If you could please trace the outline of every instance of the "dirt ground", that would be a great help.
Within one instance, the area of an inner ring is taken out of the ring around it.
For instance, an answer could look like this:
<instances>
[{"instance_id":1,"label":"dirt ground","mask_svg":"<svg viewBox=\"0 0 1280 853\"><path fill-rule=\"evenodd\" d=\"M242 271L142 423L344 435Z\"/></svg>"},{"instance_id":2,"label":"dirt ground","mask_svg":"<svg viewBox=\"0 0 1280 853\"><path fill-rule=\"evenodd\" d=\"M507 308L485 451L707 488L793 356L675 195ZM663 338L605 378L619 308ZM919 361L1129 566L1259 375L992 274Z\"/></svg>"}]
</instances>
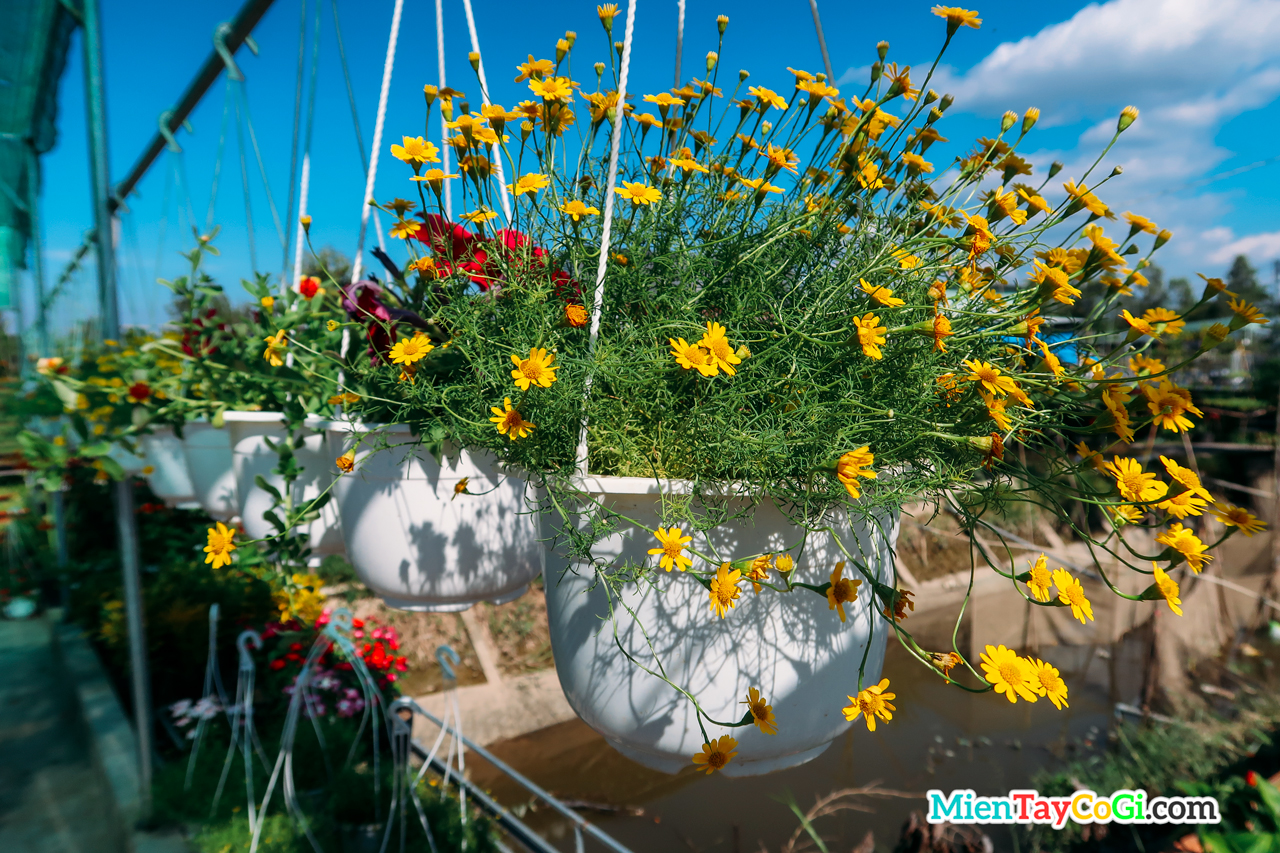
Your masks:
<instances>
[{"instance_id":1,"label":"dirt ground","mask_svg":"<svg viewBox=\"0 0 1280 853\"><path fill-rule=\"evenodd\" d=\"M553 665L546 611L545 594L542 579L538 578L531 586L529 592L515 601L499 606L486 603L477 606L477 610L488 627L499 656L498 664L503 676L514 676L548 668Z\"/></svg>"}]
</instances>

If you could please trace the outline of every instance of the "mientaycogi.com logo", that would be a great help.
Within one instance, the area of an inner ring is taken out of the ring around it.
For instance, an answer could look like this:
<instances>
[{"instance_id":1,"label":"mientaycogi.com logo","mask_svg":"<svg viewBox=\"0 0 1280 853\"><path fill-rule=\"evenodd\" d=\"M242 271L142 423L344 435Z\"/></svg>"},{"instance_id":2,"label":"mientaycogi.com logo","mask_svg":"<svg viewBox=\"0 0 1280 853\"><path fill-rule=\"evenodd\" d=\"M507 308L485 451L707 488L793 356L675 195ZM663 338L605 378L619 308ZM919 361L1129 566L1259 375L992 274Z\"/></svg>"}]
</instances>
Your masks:
<instances>
[{"instance_id":1,"label":"mientaycogi.com logo","mask_svg":"<svg viewBox=\"0 0 1280 853\"><path fill-rule=\"evenodd\" d=\"M935 789L927 792L929 823L976 824L1009 824L1048 825L1060 830L1069 820L1078 824L1099 823L1138 824L1216 824L1221 822L1218 802L1210 797L1148 797L1144 790L1120 790L1104 797L1090 790L1080 790L1067 797L1044 797L1034 790L1014 790L1003 796L977 796L973 790L955 790L946 795Z\"/></svg>"}]
</instances>

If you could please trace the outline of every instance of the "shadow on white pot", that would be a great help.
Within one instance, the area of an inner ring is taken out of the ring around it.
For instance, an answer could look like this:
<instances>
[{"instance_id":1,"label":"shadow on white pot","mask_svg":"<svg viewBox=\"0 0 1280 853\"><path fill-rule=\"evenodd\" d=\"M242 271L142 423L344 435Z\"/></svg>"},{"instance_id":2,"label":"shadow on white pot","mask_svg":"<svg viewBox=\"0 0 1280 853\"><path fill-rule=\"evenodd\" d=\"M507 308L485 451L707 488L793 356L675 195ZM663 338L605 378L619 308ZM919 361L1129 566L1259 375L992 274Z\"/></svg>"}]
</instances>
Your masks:
<instances>
[{"instance_id":1,"label":"shadow on white pot","mask_svg":"<svg viewBox=\"0 0 1280 853\"><path fill-rule=\"evenodd\" d=\"M446 452L442 465L429 454L410 447L357 451L354 471L338 477L333 494L341 520L348 558L362 581L393 608L433 612L462 611L481 601L500 603L518 598L542 571L543 549L539 541L537 517L528 510L533 490L523 479L503 474L490 454L461 451ZM350 423L330 421L326 425L329 464L354 444ZM408 444L413 440L408 426L371 426L391 444ZM455 491L464 478L468 495Z\"/></svg>"},{"instance_id":2,"label":"shadow on white pot","mask_svg":"<svg viewBox=\"0 0 1280 853\"><path fill-rule=\"evenodd\" d=\"M758 595L744 578L740 599L723 620L710 610L708 590L686 573L657 571L657 590L644 583L626 585L622 599L636 617L615 602L616 643L605 586L593 583L593 572L563 555L564 538L551 545L560 521L549 513L542 516L548 549L546 587L551 642L561 687L575 712L623 754L650 768L674 774L687 767L704 742L692 704L664 681L641 670L620 651L618 643L647 668L656 670L655 652L670 679L694 695L713 720L740 721L748 688L757 687L775 709L778 732L768 736L753 726L728 729L706 724L711 740L728 733L738 740L738 755L721 771L730 776L760 775L813 760L850 727L841 710L857 690L859 669L865 659L863 687L879 682L889 625L872 611L873 594L865 580L855 603L845 606L848 621L842 622L825 599L803 588L782 595L764 587ZM764 500L746 515L696 536L690 546L730 561L755 554L788 551L795 559L794 580L821 585L845 556L828 533L808 534L792 524L772 501ZM646 527L638 529L627 526L593 546L592 557L615 564L654 561L646 552L658 544L651 530L661 523L659 483L648 478L588 477L585 492ZM898 531L897 513L884 513L880 527L848 519L842 511L830 520L848 549L883 581L892 579L892 550ZM727 499L731 511L749 507L744 498ZM663 483L663 489L688 492L688 483ZM862 576L849 564L844 577Z\"/></svg>"},{"instance_id":3,"label":"shadow on white pot","mask_svg":"<svg viewBox=\"0 0 1280 853\"><path fill-rule=\"evenodd\" d=\"M185 451L182 440L178 439L171 427L158 427L151 434L142 436L140 440L146 463L152 470L146 478L151 491L167 505L171 507L192 503L196 501L195 489L188 469Z\"/></svg>"},{"instance_id":4,"label":"shadow on white pot","mask_svg":"<svg viewBox=\"0 0 1280 853\"><path fill-rule=\"evenodd\" d=\"M267 443L268 438L274 444L286 438L283 416L280 412L229 411L223 415L232 445L238 511L246 533L250 538L259 539L275 535L276 529L263 515L272 509L274 501L269 493L257 487L255 477L260 476L277 491L284 492L284 479L274 471L280 458ZM305 435L303 446L295 449L294 456L302 472L294 484L295 504L315 500L330 484L335 473L323 434ZM309 562L316 566L327 556L346 553L335 503L332 499L321 510L320 517L306 526L311 553Z\"/></svg>"},{"instance_id":5,"label":"shadow on white pot","mask_svg":"<svg viewBox=\"0 0 1280 853\"><path fill-rule=\"evenodd\" d=\"M208 423L187 423L184 428L183 444L195 497L203 509L214 519L227 521L238 513L238 506L232 462L230 433L224 428L216 428Z\"/></svg>"}]
</instances>

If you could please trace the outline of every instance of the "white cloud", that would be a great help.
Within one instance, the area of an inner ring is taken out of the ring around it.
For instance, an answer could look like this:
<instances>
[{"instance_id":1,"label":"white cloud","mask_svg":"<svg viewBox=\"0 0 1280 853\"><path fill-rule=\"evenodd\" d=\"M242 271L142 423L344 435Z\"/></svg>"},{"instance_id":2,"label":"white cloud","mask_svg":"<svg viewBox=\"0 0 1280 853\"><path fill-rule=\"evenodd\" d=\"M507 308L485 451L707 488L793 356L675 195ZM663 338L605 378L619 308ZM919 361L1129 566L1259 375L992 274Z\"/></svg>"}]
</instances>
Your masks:
<instances>
[{"instance_id":1,"label":"white cloud","mask_svg":"<svg viewBox=\"0 0 1280 853\"><path fill-rule=\"evenodd\" d=\"M1179 275L1246 253L1260 261L1280 254L1280 232L1237 237L1220 222L1245 195L1198 189L1204 178L1233 154L1219 132L1227 120L1266 106L1280 96L1280 4L1272 0L1115 0L1087 6L1068 19L1015 42L1004 43L965 73L946 68L936 89L956 95L955 109L986 116L1037 105L1045 127L1087 123L1075 146L1062 150L1027 150L1025 155L1037 165L1057 158L1066 164L1060 179L1081 176L1114 133L1119 109L1131 103L1142 113L1088 182L1092 187L1117 164L1125 171L1099 193L1116 210L1134 209L1174 230L1176 238L1156 259Z\"/></svg>"},{"instance_id":2,"label":"white cloud","mask_svg":"<svg viewBox=\"0 0 1280 853\"><path fill-rule=\"evenodd\" d=\"M1224 237L1229 241L1210 253L1209 260L1218 263L1228 263L1238 255L1248 255L1255 264L1280 257L1280 231L1250 235L1236 239L1230 239L1234 236L1230 229L1219 228L1213 229L1202 236L1210 240Z\"/></svg>"},{"instance_id":3,"label":"white cloud","mask_svg":"<svg viewBox=\"0 0 1280 853\"><path fill-rule=\"evenodd\" d=\"M1011 107L1039 105L1042 109L1052 108L1058 121L1089 117L1100 103L1128 102L1153 106L1198 98L1208 91L1229 87L1251 69L1275 61L1280 33L1280 4L1270 0L1113 0L1102 5L1090 4L1069 19L1015 42L1000 45L973 69L961 76L951 75L951 90L961 108L981 112L999 113Z\"/></svg>"}]
</instances>

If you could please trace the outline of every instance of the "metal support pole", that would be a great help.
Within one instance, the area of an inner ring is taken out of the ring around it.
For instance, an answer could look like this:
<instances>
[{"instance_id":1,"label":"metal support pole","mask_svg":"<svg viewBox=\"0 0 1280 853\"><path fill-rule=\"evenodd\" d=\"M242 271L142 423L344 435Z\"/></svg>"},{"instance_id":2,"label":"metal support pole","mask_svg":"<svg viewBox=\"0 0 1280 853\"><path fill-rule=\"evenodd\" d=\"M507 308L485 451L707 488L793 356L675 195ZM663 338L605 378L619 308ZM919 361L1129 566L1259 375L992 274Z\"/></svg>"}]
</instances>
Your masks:
<instances>
[{"instance_id":1,"label":"metal support pole","mask_svg":"<svg viewBox=\"0 0 1280 853\"><path fill-rule=\"evenodd\" d=\"M828 52L817 4L817 0L810 0L811 10L817 36L825 70L827 75L827 85L834 86L836 82Z\"/></svg>"},{"instance_id":2,"label":"metal support pole","mask_svg":"<svg viewBox=\"0 0 1280 853\"><path fill-rule=\"evenodd\" d=\"M143 821L150 817L151 805L152 751L151 698L141 591L140 566L131 480L127 477L115 484L117 517L129 639L129 644L132 696L139 755L140 814Z\"/></svg>"},{"instance_id":3,"label":"metal support pole","mask_svg":"<svg viewBox=\"0 0 1280 853\"><path fill-rule=\"evenodd\" d=\"M83 7L83 30L85 85L91 180L93 194L99 306L101 310L101 333L104 338L116 338L120 332L113 251L111 212L108 203L111 196L106 128L105 92L99 8L99 0L85 0Z\"/></svg>"},{"instance_id":4,"label":"metal support pole","mask_svg":"<svg viewBox=\"0 0 1280 853\"><path fill-rule=\"evenodd\" d=\"M41 172L38 154L32 144L27 146L28 160L27 168L28 190L28 213L31 233L32 269L34 283L37 343L39 354L46 357L51 355L45 300L45 279L40 201Z\"/></svg>"},{"instance_id":5,"label":"metal support pole","mask_svg":"<svg viewBox=\"0 0 1280 853\"><path fill-rule=\"evenodd\" d=\"M112 211L110 205L110 186L99 0L83 0L83 38L85 54L85 90L88 120L91 174L95 220L95 236L102 337L118 339L120 331L114 257ZM132 692L138 748L141 818L146 821L150 816L152 771L152 737L149 678L144 629L138 545L131 481L127 478L115 484L117 518L129 640Z\"/></svg>"}]
</instances>

